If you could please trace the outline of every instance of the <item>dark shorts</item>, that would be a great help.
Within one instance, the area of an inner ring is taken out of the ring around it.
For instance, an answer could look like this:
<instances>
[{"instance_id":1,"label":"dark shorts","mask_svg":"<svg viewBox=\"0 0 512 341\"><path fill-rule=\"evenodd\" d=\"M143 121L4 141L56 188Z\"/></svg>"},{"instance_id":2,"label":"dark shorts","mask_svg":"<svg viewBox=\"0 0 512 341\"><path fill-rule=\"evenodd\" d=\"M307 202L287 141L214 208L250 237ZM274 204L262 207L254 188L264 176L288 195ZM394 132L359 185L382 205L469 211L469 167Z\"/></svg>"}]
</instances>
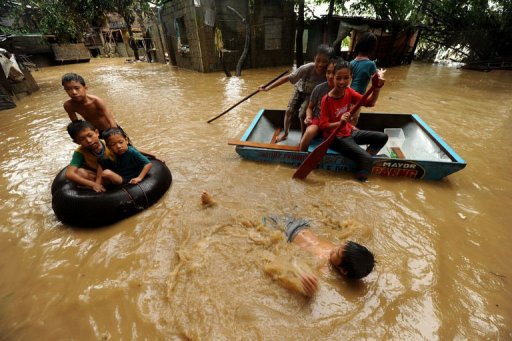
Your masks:
<instances>
[{"instance_id":1,"label":"dark shorts","mask_svg":"<svg viewBox=\"0 0 512 341\"><path fill-rule=\"evenodd\" d=\"M304 219L295 219L291 217L268 216L263 218L263 224L266 226L278 229L284 230L288 242L292 242L293 240L300 231L309 227L309 221Z\"/></svg>"}]
</instances>

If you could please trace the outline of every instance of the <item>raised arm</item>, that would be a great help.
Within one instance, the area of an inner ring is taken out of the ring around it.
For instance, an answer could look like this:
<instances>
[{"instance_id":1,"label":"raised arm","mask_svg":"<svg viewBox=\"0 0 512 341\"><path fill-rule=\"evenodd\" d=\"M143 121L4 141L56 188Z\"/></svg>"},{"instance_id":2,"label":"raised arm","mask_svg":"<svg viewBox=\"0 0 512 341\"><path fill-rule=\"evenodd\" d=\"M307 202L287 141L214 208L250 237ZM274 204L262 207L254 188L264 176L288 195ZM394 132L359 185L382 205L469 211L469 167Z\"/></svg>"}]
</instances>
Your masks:
<instances>
[{"instance_id":1,"label":"raised arm","mask_svg":"<svg viewBox=\"0 0 512 341\"><path fill-rule=\"evenodd\" d=\"M386 71L385 69L380 69L377 71L378 75L378 79L375 81L372 80L372 84L375 88L373 92L367 100L364 106L369 107L373 107L376 103L378 99L380 91L380 90L384 84L385 83L384 74Z\"/></svg>"},{"instance_id":2,"label":"raised arm","mask_svg":"<svg viewBox=\"0 0 512 341\"><path fill-rule=\"evenodd\" d=\"M319 282L318 278L306 264L298 264L296 260L290 261L279 257L265 266L264 271L274 280L278 282L278 284L287 289L307 296L311 296L318 290Z\"/></svg>"}]
</instances>

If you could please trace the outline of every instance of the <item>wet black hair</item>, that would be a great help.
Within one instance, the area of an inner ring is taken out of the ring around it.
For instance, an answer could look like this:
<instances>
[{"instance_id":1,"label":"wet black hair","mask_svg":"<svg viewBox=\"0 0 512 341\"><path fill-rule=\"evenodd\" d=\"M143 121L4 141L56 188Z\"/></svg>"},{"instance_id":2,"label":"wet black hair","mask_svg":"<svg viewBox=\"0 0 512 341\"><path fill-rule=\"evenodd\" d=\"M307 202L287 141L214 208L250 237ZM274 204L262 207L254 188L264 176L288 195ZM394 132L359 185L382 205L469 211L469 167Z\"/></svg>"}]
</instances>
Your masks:
<instances>
[{"instance_id":1,"label":"wet black hair","mask_svg":"<svg viewBox=\"0 0 512 341\"><path fill-rule=\"evenodd\" d=\"M339 59L342 59L339 57L331 57L329 60L328 65L332 64L336 65L338 63Z\"/></svg>"},{"instance_id":2,"label":"wet black hair","mask_svg":"<svg viewBox=\"0 0 512 341\"><path fill-rule=\"evenodd\" d=\"M85 81L83 77L75 73L67 73L62 77L62 81L61 82L63 87L66 83L73 81L80 83L83 87L84 86L86 85Z\"/></svg>"},{"instance_id":3,"label":"wet black hair","mask_svg":"<svg viewBox=\"0 0 512 341\"><path fill-rule=\"evenodd\" d=\"M326 44L321 44L317 47L316 54L316 55L323 54L328 56L329 58L332 57L333 53L333 48Z\"/></svg>"},{"instance_id":4,"label":"wet black hair","mask_svg":"<svg viewBox=\"0 0 512 341\"><path fill-rule=\"evenodd\" d=\"M82 120L77 120L69 123L67 127L67 131L71 138L74 140L79 133L86 129L91 129L89 130L95 131L96 129L93 124L88 121Z\"/></svg>"},{"instance_id":5,"label":"wet black hair","mask_svg":"<svg viewBox=\"0 0 512 341\"><path fill-rule=\"evenodd\" d=\"M126 134L122 129L118 128L110 128L102 132L102 138L106 140L107 140L110 136L119 135L126 139L128 138Z\"/></svg>"},{"instance_id":6,"label":"wet black hair","mask_svg":"<svg viewBox=\"0 0 512 341\"><path fill-rule=\"evenodd\" d=\"M338 267L345 275L347 277L351 279L359 279L364 277L368 275L373 269L375 261L374 256L367 248L357 243L351 241L347 241L345 245L343 250L341 263Z\"/></svg>"},{"instance_id":7,"label":"wet black hair","mask_svg":"<svg viewBox=\"0 0 512 341\"><path fill-rule=\"evenodd\" d=\"M341 58L339 58L335 66L334 72L335 70L335 72L340 69L347 68L349 71L351 75L352 73L352 65L347 61Z\"/></svg>"},{"instance_id":8,"label":"wet black hair","mask_svg":"<svg viewBox=\"0 0 512 341\"><path fill-rule=\"evenodd\" d=\"M370 32L364 32L359 38L355 46L354 51L356 54L361 53L367 55L371 54L375 49L377 45L377 38L374 33Z\"/></svg>"}]
</instances>

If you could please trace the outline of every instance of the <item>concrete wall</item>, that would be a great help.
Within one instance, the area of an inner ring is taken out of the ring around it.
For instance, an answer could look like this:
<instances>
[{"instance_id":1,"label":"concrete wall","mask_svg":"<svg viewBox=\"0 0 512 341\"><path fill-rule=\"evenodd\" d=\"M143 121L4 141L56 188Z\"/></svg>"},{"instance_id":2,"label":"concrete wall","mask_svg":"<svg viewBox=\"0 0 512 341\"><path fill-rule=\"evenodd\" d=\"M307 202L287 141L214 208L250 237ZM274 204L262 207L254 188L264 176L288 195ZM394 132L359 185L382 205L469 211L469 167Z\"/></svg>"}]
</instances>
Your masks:
<instances>
[{"instance_id":1,"label":"concrete wall","mask_svg":"<svg viewBox=\"0 0 512 341\"><path fill-rule=\"evenodd\" d=\"M254 13L248 14L248 3L235 0L202 0L198 1L184 0L176 0L165 4L160 15L165 34L165 39L172 64L202 72L208 72L219 71L223 69L215 47L215 28L220 29L223 38L224 48L224 61L228 69L234 70L243 51L245 42L246 27L239 16L226 6L231 6L245 18L249 17L251 34L250 51L242 68L249 68L292 64L294 55L294 40L295 32L293 2L281 0L270 1L266 0L254 0ZM186 37L181 37L182 44L180 49L176 27L176 22L186 28ZM273 34L275 44L274 48L269 48L269 38ZM183 48L183 41L187 43L189 50ZM195 3L201 3L196 8ZM274 24L269 26L269 22Z\"/></svg>"},{"instance_id":2,"label":"concrete wall","mask_svg":"<svg viewBox=\"0 0 512 341\"><path fill-rule=\"evenodd\" d=\"M201 72L205 72L203 67L196 17L196 9L192 1L179 0L166 3L162 11L162 24L166 33L168 48L174 57L177 65L184 68L196 70ZM179 32L177 32L175 22L180 20L187 32L181 32L181 39L185 44L179 46L178 39ZM184 45L189 46L189 51L186 52Z\"/></svg>"}]
</instances>

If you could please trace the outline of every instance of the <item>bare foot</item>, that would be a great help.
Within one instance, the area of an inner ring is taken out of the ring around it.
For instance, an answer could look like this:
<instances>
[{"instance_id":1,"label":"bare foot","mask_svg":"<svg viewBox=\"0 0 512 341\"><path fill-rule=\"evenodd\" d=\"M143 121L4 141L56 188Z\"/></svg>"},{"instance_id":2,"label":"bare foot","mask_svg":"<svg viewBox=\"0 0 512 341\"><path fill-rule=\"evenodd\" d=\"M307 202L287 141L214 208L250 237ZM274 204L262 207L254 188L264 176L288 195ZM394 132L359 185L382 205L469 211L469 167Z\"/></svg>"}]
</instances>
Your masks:
<instances>
[{"instance_id":1,"label":"bare foot","mask_svg":"<svg viewBox=\"0 0 512 341\"><path fill-rule=\"evenodd\" d=\"M204 207L210 207L216 205L216 202L208 192L204 191L203 191L201 195L201 203L203 206Z\"/></svg>"},{"instance_id":2,"label":"bare foot","mask_svg":"<svg viewBox=\"0 0 512 341\"><path fill-rule=\"evenodd\" d=\"M282 142L283 141L287 139L287 134L283 134L285 135L282 135L276 138L276 143Z\"/></svg>"}]
</instances>

